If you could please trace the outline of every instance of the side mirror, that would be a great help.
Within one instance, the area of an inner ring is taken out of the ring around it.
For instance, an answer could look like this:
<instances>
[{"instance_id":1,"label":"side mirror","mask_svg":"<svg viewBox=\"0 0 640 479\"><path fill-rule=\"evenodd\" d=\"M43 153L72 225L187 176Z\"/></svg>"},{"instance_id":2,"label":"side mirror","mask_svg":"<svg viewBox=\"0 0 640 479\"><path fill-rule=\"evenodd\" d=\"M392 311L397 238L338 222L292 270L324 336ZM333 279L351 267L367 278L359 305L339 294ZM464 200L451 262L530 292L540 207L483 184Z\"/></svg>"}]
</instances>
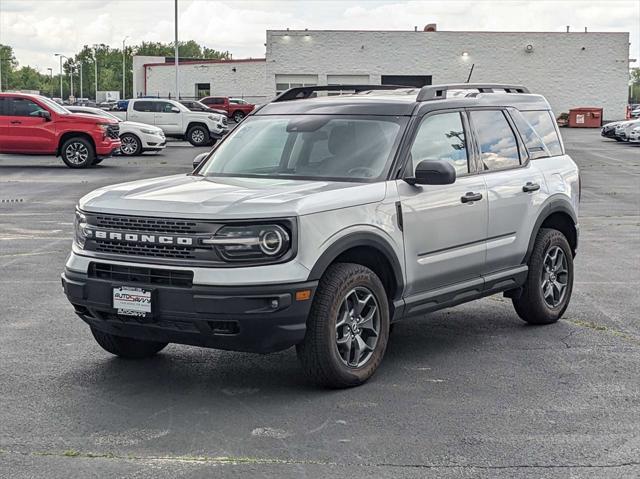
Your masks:
<instances>
[{"instance_id":1,"label":"side mirror","mask_svg":"<svg viewBox=\"0 0 640 479\"><path fill-rule=\"evenodd\" d=\"M406 182L412 185L418 184L435 185L442 185L455 183L456 177L456 172L452 164L446 161L441 161L423 160L416 166L415 177L405 179Z\"/></svg>"},{"instance_id":2,"label":"side mirror","mask_svg":"<svg viewBox=\"0 0 640 479\"><path fill-rule=\"evenodd\" d=\"M174 107L171 108L171 112L174 113L180 113L180 109L174 106Z\"/></svg>"},{"instance_id":3,"label":"side mirror","mask_svg":"<svg viewBox=\"0 0 640 479\"><path fill-rule=\"evenodd\" d=\"M46 120L44 121L50 121L51 119L51 115L49 111L45 110L38 110L38 116L44 119Z\"/></svg>"},{"instance_id":4,"label":"side mirror","mask_svg":"<svg viewBox=\"0 0 640 479\"><path fill-rule=\"evenodd\" d=\"M199 154L193 159L193 168L194 170L199 166L209 153L210 152L207 152Z\"/></svg>"}]
</instances>

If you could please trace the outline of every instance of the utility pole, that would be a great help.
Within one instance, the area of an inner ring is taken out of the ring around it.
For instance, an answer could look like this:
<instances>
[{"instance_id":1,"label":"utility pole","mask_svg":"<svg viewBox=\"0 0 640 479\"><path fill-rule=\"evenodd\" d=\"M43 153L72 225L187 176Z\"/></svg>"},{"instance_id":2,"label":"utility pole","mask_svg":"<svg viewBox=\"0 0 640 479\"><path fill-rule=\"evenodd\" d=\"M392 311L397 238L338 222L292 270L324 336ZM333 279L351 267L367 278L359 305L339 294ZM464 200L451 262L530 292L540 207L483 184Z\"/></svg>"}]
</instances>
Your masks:
<instances>
[{"instance_id":1,"label":"utility pole","mask_svg":"<svg viewBox=\"0 0 640 479\"><path fill-rule=\"evenodd\" d=\"M122 56L123 54L122 63L123 67L122 82L122 89L123 93L122 100L126 99L126 89L125 82L126 78L125 67L125 42L128 37L127 35L123 40L122 43Z\"/></svg>"},{"instance_id":2,"label":"utility pole","mask_svg":"<svg viewBox=\"0 0 640 479\"><path fill-rule=\"evenodd\" d=\"M178 34L178 0L174 0L174 51L175 73L175 84L176 100L180 100L179 87L179 57Z\"/></svg>"},{"instance_id":3,"label":"utility pole","mask_svg":"<svg viewBox=\"0 0 640 479\"><path fill-rule=\"evenodd\" d=\"M70 98L73 97L75 101L75 99L73 85L73 80L74 64L71 62L67 62L69 63L70 85Z\"/></svg>"},{"instance_id":4,"label":"utility pole","mask_svg":"<svg viewBox=\"0 0 640 479\"><path fill-rule=\"evenodd\" d=\"M95 99L97 105L98 99L98 70L97 49L97 45L94 45L94 64L95 72L94 70L95 92Z\"/></svg>"},{"instance_id":5,"label":"utility pole","mask_svg":"<svg viewBox=\"0 0 640 479\"><path fill-rule=\"evenodd\" d=\"M50 75L50 96L53 97L53 69L51 68L47 68L48 71Z\"/></svg>"},{"instance_id":6,"label":"utility pole","mask_svg":"<svg viewBox=\"0 0 640 479\"><path fill-rule=\"evenodd\" d=\"M2 61L5 59L1 57L0 58L0 92L2 92Z\"/></svg>"},{"instance_id":7,"label":"utility pole","mask_svg":"<svg viewBox=\"0 0 640 479\"><path fill-rule=\"evenodd\" d=\"M79 64L80 74L80 98L83 98L83 69L82 62L81 60Z\"/></svg>"}]
</instances>

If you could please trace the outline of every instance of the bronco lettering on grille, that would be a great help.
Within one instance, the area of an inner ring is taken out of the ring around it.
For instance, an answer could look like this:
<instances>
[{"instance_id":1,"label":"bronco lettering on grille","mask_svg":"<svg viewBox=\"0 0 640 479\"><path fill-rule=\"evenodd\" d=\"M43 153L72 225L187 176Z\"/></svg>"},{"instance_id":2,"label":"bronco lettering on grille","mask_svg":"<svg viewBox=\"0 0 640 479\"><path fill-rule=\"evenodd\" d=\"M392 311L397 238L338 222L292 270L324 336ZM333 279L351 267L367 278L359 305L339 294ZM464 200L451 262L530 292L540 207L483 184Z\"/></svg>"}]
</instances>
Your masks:
<instances>
[{"instance_id":1,"label":"bronco lettering on grille","mask_svg":"<svg viewBox=\"0 0 640 479\"><path fill-rule=\"evenodd\" d=\"M161 245L173 245L192 246L194 243L194 239L189 237L149 234L125 233L111 231L97 230L89 228L85 228L84 232L87 238L92 239L117 241L121 241L135 243L156 244Z\"/></svg>"}]
</instances>

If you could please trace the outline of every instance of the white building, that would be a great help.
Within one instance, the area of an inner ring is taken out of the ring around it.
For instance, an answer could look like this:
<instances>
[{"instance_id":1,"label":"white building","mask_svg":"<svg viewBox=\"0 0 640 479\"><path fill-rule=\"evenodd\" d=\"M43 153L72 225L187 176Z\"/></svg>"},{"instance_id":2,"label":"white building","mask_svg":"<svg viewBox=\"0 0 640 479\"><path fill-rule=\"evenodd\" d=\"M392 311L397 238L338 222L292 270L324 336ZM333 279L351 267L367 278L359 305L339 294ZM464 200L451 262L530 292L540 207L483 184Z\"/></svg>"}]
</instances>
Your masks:
<instances>
[{"instance_id":1,"label":"white building","mask_svg":"<svg viewBox=\"0 0 640 479\"><path fill-rule=\"evenodd\" d=\"M623 118L628 93L629 63L629 33L574 32L568 33L532 32L391 31L297 31L269 30L266 34L266 53L264 59L181 62L179 74L181 97L203 96L207 94L242 97L259 103L292 86L335 84L391 84L416 85L465 82L473 66L472 82L524 84L533 92L545 95L557 114L578 106L596 106L604 108L604 119ZM172 63L165 63L164 57L134 57L134 85L138 95L175 96L175 72Z\"/></svg>"}]
</instances>

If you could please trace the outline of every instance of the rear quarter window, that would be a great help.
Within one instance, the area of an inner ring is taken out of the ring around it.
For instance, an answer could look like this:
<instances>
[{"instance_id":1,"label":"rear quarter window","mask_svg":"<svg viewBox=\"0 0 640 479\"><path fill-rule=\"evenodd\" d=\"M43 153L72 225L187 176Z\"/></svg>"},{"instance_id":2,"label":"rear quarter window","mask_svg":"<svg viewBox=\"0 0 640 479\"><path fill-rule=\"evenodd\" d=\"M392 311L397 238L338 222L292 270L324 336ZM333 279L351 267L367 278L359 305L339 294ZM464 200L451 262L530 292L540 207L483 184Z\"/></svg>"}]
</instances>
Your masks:
<instances>
[{"instance_id":1,"label":"rear quarter window","mask_svg":"<svg viewBox=\"0 0 640 479\"><path fill-rule=\"evenodd\" d=\"M562 155L563 153L562 147L555 124L555 122L550 111L546 110L540 110L536 111L521 111L521 114L542 141L549 152L549 156L555 156Z\"/></svg>"}]
</instances>

